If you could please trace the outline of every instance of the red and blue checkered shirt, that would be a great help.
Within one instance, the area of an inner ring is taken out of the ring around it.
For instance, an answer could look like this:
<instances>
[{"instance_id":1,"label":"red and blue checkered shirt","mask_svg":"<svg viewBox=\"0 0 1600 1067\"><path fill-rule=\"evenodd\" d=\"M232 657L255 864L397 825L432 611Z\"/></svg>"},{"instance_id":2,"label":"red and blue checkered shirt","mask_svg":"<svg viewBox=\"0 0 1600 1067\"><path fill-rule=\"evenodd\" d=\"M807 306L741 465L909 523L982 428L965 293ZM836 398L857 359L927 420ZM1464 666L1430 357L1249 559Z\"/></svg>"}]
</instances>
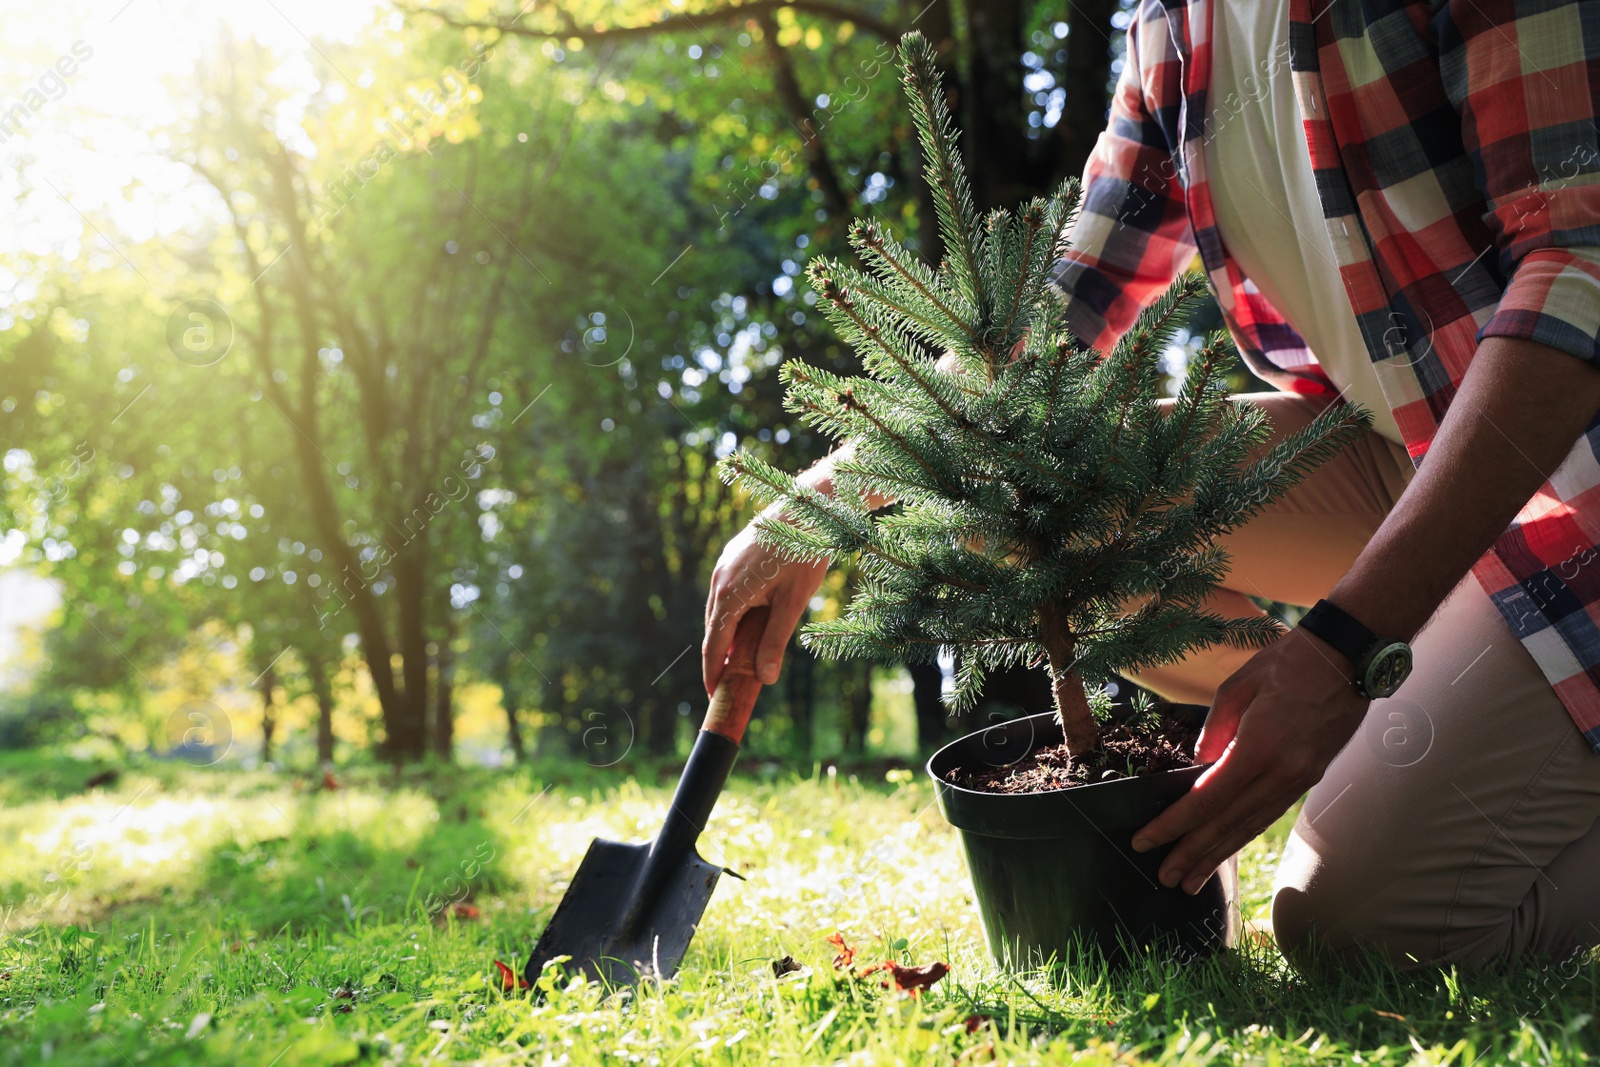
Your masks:
<instances>
[{"instance_id":1,"label":"red and blue checkered shirt","mask_svg":"<svg viewBox=\"0 0 1600 1067\"><path fill-rule=\"evenodd\" d=\"M1574 0L1290 0L1289 64L1325 219L1341 275L1380 383L1414 463L1421 462L1483 337L1525 338L1600 365L1600 1ZM1108 123L1086 167L1084 205L1058 276L1077 335L1104 351L1198 254L1244 361L1258 376L1285 390L1324 395L1337 392L1301 339L1233 261L1218 235L1202 149L1223 103L1210 100L1212 0L1141 0L1127 35L1126 57ZM1474 574L1534 658L1590 744L1600 750L1600 419L1596 417L1563 463L1474 567Z\"/></svg>"}]
</instances>

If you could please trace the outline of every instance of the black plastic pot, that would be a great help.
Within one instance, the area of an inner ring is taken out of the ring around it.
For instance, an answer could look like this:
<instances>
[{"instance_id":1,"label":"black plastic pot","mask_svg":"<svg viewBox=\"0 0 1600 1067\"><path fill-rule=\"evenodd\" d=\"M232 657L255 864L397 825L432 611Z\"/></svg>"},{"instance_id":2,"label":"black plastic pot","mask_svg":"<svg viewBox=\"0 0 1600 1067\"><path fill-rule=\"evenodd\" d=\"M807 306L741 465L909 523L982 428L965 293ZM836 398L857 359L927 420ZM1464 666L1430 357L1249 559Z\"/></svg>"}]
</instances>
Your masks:
<instances>
[{"instance_id":1,"label":"black plastic pot","mask_svg":"<svg viewBox=\"0 0 1600 1067\"><path fill-rule=\"evenodd\" d=\"M1079 958L1086 948L1098 948L1109 961L1126 961L1146 949L1193 958L1234 944L1240 928L1236 861L1230 860L1195 896L1161 886L1156 875L1170 846L1139 855L1128 846L1133 833L1186 792L1205 768L1195 767L1053 791L1027 794L999 794L966 789L948 780L951 769L968 770L1010 765L1036 750L1061 743L1063 736L1052 712L1013 720L969 735L939 750L927 763L941 812L960 832L982 922L993 957L1004 967L1027 968Z\"/></svg>"}]
</instances>

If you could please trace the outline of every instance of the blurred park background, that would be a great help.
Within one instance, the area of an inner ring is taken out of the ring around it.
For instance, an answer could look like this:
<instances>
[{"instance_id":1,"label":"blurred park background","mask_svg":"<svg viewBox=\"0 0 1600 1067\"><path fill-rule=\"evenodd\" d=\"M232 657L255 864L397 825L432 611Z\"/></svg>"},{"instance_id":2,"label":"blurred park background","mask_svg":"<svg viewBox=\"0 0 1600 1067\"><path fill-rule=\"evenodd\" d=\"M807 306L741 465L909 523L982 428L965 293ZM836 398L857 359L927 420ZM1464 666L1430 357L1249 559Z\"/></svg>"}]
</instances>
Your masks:
<instances>
[{"instance_id":1,"label":"blurred park background","mask_svg":"<svg viewBox=\"0 0 1600 1067\"><path fill-rule=\"evenodd\" d=\"M526 1L253 0L222 5L132 0L40 6L7 0L0 108L0 424L0 744L110 761L134 753L254 767L455 759L493 765L543 756L608 766L681 752L704 710L698 655L707 578L723 543L751 514L713 472L718 457L744 445L793 470L818 458L823 444L782 409L776 366L794 356L851 371L852 355L827 333L800 272L810 255L842 251L849 218L873 215L936 258L936 236L890 48L913 27L939 46L980 208L1011 203L1078 173L1102 126L1128 14L1122 0L814 0ZM911 756L992 719L1046 706L1042 674L997 677L977 715L954 722L938 702L952 664L910 669L821 661L791 646L781 681L763 694L747 744L762 758L805 765L835 756ZM813 618L838 612L853 576L838 568L811 605Z\"/></svg>"}]
</instances>

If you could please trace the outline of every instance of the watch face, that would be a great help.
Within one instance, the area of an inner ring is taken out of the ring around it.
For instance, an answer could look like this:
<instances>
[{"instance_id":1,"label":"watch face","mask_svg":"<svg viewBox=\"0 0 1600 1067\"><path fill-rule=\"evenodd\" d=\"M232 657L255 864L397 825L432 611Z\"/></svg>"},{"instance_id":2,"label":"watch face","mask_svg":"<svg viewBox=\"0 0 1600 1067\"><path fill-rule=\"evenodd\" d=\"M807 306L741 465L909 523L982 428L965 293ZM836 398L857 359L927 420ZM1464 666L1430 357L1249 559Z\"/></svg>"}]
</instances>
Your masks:
<instances>
[{"instance_id":1,"label":"watch face","mask_svg":"<svg viewBox=\"0 0 1600 1067\"><path fill-rule=\"evenodd\" d=\"M1412 652L1409 646L1402 642L1394 642L1380 649L1369 661L1365 672L1364 683L1366 694L1371 698L1387 697L1397 691L1412 670Z\"/></svg>"}]
</instances>

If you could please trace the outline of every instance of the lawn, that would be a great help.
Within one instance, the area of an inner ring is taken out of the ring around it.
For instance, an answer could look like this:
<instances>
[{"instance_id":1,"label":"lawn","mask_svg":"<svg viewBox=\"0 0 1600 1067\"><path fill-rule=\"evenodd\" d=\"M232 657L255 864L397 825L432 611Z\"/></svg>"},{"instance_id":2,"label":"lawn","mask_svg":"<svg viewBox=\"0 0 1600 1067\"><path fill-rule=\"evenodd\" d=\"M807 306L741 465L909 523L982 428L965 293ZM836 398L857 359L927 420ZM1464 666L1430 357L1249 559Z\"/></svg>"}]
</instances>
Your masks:
<instances>
[{"instance_id":1,"label":"lawn","mask_svg":"<svg viewBox=\"0 0 1600 1067\"><path fill-rule=\"evenodd\" d=\"M0 760L0 888L7 914L0 968L0 1058L3 1062L309 1064L463 1061L535 1063L1224 1063L1583 1062L1600 1053L1597 966L1525 966L1487 977L1436 972L1406 977L1375 965L1305 980L1287 970L1268 947L1185 965L1156 962L1112 976L1082 966L1054 976L998 974L984 951L955 838L933 807L930 786L907 771L792 773L756 766L725 795L701 850L748 880L723 879L678 979L620 995L580 982L553 982L542 1002L502 988L496 958L517 970L592 836L646 837L660 820L671 775L641 769L642 784L611 770L529 768L513 772L344 770L331 790L312 777L143 763L123 769L115 781L85 789L100 766L13 753ZM919 999L834 970L836 931L867 961L950 962L952 974ZM1243 859L1250 912L1263 907L1280 826ZM788 955L802 968L777 978L772 963Z\"/></svg>"}]
</instances>

